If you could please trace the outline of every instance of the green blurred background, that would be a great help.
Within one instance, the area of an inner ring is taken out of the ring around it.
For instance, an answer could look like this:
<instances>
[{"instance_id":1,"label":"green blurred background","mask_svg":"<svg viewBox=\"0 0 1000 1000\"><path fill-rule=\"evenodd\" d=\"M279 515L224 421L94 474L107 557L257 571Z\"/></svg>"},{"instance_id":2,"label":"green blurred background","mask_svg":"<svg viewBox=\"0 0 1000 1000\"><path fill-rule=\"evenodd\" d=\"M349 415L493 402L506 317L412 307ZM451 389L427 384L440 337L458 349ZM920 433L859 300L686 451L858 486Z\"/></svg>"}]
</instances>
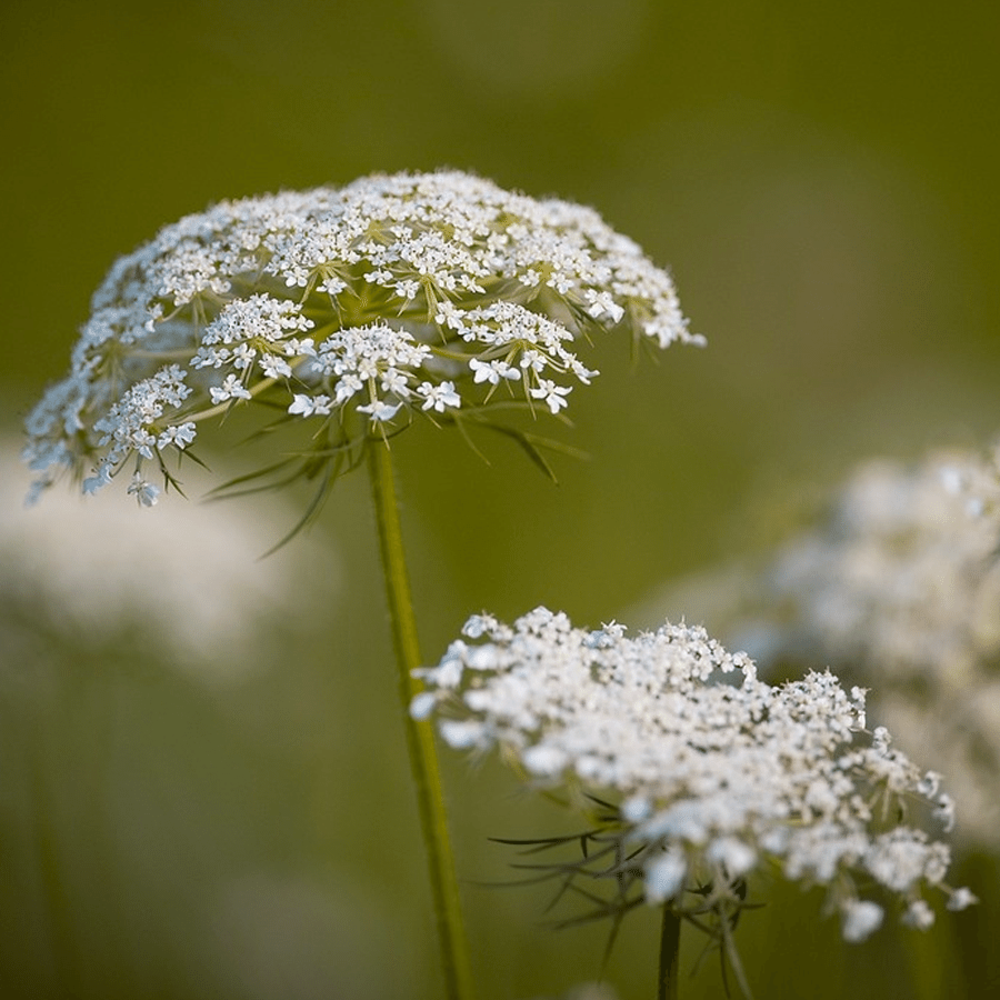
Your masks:
<instances>
[{"instance_id":1,"label":"green blurred background","mask_svg":"<svg viewBox=\"0 0 1000 1000\"><path fill-rule=\"evenodd\" d=\"M998 431L1000 158L1000 20L994 3L663 3L650 0L343 2L7 3L0 10L4 203L8 341L0 371L0 417L8 443L46 382L62 376L91 293L113 260L177 218L222 198L347 181L370 172L447 166L475 171L506 187L588 203L672 269L693 328L709 337L707 350L673 347L657 363L632 364L627 343L606 346L594 387L573 394L571 441L591 460L557 459L558 488L500 442L486 441L489 466L447 433L414 430L395 449L425 656L436 660L469 613L487 608L508 619L540 603L568 611L579 625L629 619L628 610L667 580L767 544L787 510L869 454L917 455L932 444L982 444ZM338 485L321 525L281 555L305 597L282 609L245 676L206 682L190 649L179 659L132 622L97 637L16 586L25 568L7 559L0 699L0 996L274 1000L435 997L439 988L425 882L401 735L366 486L362 478ZM866 945L846 947L812 895L760 886L769 905L741 926L745 965L760 998L1000 996L1000 962L985 953L998 928L995 859L963 860L987 882L978 912L949 917L918 943L888 928ZM498 765L449 760L447 778L484 1000L556 994L599 973L604 927L550 932L540 893L477 886L508 877L509 852L485 838L541 836L565 827L566 818L518 794ZM654 914L639 913L626 925L607 972L623 997L651 996L656 932ZM299 496L244 535L252 557L280 538ZM689 997L719 996L718 972L709 961L686 988ZM192 560L191 587L212 589L212 565ZM156 554L137 545L128 560L157 577ZM689 940L683 958L690 970L700 944ZM104 527L109 551L129 543ZM16 480L8 447L2 476Z\"/></svg>"}]
</instances>

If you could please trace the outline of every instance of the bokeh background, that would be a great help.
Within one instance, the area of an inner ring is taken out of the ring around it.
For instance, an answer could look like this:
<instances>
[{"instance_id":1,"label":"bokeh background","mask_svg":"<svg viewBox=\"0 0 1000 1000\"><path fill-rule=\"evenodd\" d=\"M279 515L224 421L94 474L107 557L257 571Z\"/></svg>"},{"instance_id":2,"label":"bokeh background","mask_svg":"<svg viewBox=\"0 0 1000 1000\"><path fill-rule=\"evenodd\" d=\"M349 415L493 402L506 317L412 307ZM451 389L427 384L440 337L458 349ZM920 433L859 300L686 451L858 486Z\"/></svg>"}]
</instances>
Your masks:
<instances>
[{"instance_id":1,"label":"bokeh background","mask_svg":"<svg viewBox=\"0 0 1000 1000\"><path fill-rule=\"evenodd\" d=\"M589 203L673 271L685 309L708 349L673 347L657 363L633 363L627 343L606 346L595 386L573 394L571 440L590 460L556 458L557 487L501 442L486 442L489 465L448 434L413 430L395 449L425 656L436 660L469 613L487 608L508 619L542 602L585 624L621 619L671 579L769 545L792 509L871 454L918 455L934 444L985 445L999 430L1000 16L987 0L803 5L789 1L680 4L651 0L369 0L346 3L181 0L173 5L6 1L0 12L5 352L0 367L3 509L0 513L0 997L291 1000L437 997L439 983L365 481L343 480L318 526L271 560L256 560L293 522L302 494L189 508L185 515L122 508L122 498L54 499L25 514L16 451L21 420L46 383L62 375L91 293L113 260L177 218L222 198L348 181L365 173L446 166L475 171L507 187ZM759 997L1000 997L995 858L963 858L984 904L919 938L887 928L865 945L843 946L835 921L818 919L818 896L769 885L739 931L745 965ZM546 836L570 820L524 795L498 765L454 760L446 772L475 954L485 1000L558 995L579 980L599 977L606 926L551 931L545 891L484 886L510 877L511 852L486 838ZM653 994L656 915L638 912L624 927L605 973L625 999ZM720 995L712 957L684 987L690 998ZM693 969L701 943L688 939L682 961Z\"/></svg>"}]
</instances>

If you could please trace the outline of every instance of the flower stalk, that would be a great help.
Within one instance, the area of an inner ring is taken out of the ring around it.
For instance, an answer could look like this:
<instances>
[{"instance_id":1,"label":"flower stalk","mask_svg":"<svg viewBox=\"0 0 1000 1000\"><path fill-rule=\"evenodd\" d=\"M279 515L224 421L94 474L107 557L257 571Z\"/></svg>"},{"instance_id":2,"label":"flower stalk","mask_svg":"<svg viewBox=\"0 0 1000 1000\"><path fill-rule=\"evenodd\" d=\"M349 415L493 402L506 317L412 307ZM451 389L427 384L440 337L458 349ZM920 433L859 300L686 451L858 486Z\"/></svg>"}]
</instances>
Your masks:
<instances>
[{"instance_id":1,"label":"flower stalk","mask_svg":"<svg viewBox=\"0 0 1000 1000\"><path fill-rule=\"evenodd\" d=\"M681 924L681 918L669 903L663 906L661 922L657 1000L675 1000L679 997L678 976Z\"/></svg>"},{"instance_id":2,"label":"flower stalk","mask_svg":"<svg viewBox=\"0 0 1000 1000\"><path fill-rule=\"evenodd\" d=\"M423 689L423 683L413 673L421 664L415 619L403 545L397 498L388 442L372 438L367 447L368 463L393 640L398 669L398 687L422 832L426 849L445 985L445 996L450 1000L473 1000L474 990L468 943L462 918L459 893L443 798L443 790L431 723L411 716L410 703Z\"/></svg>"}]
</instances>

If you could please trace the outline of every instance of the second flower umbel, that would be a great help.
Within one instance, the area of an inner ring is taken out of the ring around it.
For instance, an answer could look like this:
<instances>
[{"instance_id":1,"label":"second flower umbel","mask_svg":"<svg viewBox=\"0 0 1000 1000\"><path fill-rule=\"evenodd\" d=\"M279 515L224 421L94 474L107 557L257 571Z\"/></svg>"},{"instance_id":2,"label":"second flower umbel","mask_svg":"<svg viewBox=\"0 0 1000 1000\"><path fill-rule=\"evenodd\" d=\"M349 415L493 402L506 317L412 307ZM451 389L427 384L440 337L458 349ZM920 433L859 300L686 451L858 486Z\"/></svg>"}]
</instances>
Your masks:
<instances>
[{"instance_id":1,"label":"second flower umbel","mask_svg":"<svg viewBox=\"0 0 1000 1000\"><path fill-rule=\"evenodd\" d=\"M487 615L474 615L438 665L419 671L429 689L414 700L411 710L420 719L436 713L441 734L452 747L480 752L497 747L536 787L565 789L583 806L604 798L591 839L592 860L556 866L565 879L604 878L617 895L606 907L610 916L642 901L663 906L667 917L690 922L713 934L740 975L730 932L746 903L744 878L763 869L793 881L826 887L827 909L839 913L846 940L861 941L881 926L887 906L898 910L904 923L923 929L935 919L925 894L934 889L945 895L949 909L962 909L974 900L969 890L948 887L949 848L936 837L952 828L953 808L935 773L923 773L893 746L885 728L866 729L864 690L845 690L832 674L812 672L801 680L772 686L760 680L747 654L727 652L699 627L669 625L631 637L615 622L593 632L573 627L566 616L538 608L508 626ZM676 934L665 920L664 939L672 942L663 957L662 978L676 977ZM677 995L665 986L660 996Z\"/></svg>"}]
</instances>

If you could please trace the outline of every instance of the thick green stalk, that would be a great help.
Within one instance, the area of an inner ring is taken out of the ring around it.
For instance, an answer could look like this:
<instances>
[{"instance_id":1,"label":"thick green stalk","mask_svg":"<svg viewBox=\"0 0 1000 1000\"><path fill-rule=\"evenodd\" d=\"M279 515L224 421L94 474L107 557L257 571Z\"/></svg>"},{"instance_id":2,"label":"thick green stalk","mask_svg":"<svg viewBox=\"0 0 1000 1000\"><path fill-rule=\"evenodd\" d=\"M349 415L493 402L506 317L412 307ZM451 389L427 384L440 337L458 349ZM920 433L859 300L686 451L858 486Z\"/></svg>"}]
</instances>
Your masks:
<instances>
[{"instance_id":1,"label":"thick green stalk","mask_svg":"<svg viewBox=\"0 0 1000 1000\"><path fill-rule=\"evenodd\" d=\"M411 672L422 664L404 553L397 500L388 443L375 440L368 444L368 460L393 637L399 674L398 684L413 778L417 795L421 826L427 852L434 906L448 1000L472 1000L474 993L468 944L461 913L458 886L444 807L443 792L431 722L413 720L409 710L413 697L421 691L423 685Z\"/></svg>"},{"instance_id":2,"label":"thick green stalk","mask_svg":"<svg viewBox=\"0 0 1000 1000\"><path fill-rule=\"evenodd\" d=\"M668 902L663 908L661 927L657 1000L677 1000L679 995L678 976L681 920Z\"/></svg>"}]
</instances>

